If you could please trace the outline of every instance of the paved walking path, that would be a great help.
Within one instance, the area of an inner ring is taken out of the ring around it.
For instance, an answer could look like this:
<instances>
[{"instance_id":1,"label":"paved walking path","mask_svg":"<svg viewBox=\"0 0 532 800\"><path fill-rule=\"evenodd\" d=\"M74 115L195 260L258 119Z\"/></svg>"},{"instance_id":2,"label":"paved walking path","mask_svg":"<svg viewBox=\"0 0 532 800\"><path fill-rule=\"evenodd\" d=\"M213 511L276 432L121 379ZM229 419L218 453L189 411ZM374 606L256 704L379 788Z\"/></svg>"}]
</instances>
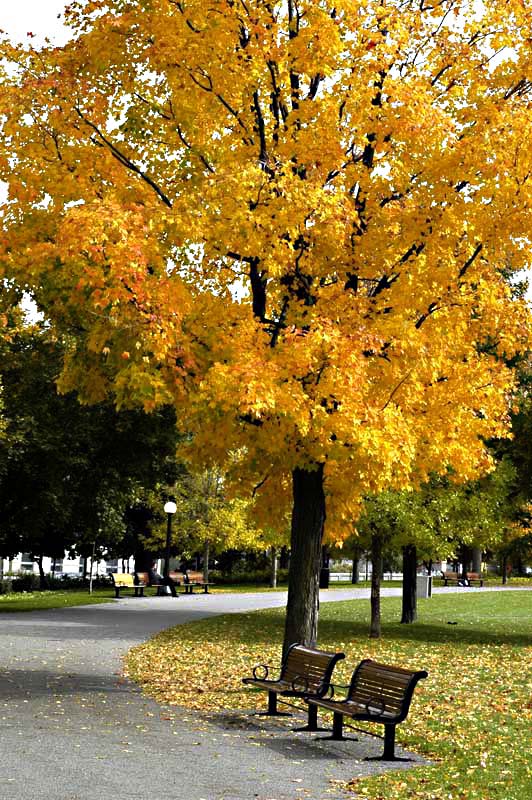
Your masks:
<instances>
[{"instance_id":1,"label":"paved walking path","mask_svg":"<svg viewBox=\"0 0 532 800\"><path fill-rule=\"evenodd\" d=\"M0 615L0 800L123 800L301 800L336 800L345 796L329 779L343 780L386 768L381 762L364 762L364 756L381 753L381 740L363 736L361 742L324 742L306 734L293 732L285 719L273 721L247 714L225 713L211 720L182 708L165 708L142 696L135 685L120 676L121 658L128 649L166 627L218 614L286 605L286 592L256 594L219 594L137 599L128 597L108 604ZM368 596L368 590L334 589L322 594L322 602ZM400 589L383 589L383 595L400 595ZM441 591L482 591L452 588Z\"/></svg>"}]
</instances>

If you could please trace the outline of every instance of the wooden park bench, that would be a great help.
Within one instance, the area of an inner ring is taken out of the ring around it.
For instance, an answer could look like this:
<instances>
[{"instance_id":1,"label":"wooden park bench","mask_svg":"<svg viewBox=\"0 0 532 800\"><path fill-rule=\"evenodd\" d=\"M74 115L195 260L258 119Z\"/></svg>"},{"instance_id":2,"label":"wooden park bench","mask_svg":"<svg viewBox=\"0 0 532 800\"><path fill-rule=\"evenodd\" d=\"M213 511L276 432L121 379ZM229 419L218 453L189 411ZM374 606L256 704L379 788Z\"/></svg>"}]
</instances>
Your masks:
<instances>
[{"instance_id":1,"label":"wooden park bench","mask_svg":"<svg viewBox=\"0 0 532 800\"><path fill-rule=\"evenodd\" d=\"M484 580L482 575L478 573L474 572L466 572L468 584L471 585L477 582L482 588Z\"/></svg>"},{"instance_id":2,"label":"wooden park bench","mask_svg":"<svg viewBox=\"0 0 532 800\"><path fill-rule=\"evenodd\" d=\"M186 573L175 571L171 571L169 574L174 583L179 586L183 586L184 592L186 594L193 594L195 588L202 589L205 594L209 593L209 587L213 584L204 581L203 572L187 570Z\"/></svg>"},{"instance_id":3,"label":"wooden park bench","mask_svg":"<svg viewBox=\"0 0 532 800\"><path fill-rule=\"evenodd\" d=\"M277 696L307 699L312 696L317 696L324 692L330 684L331 675L335 665L338 661L345 658L345 654L341 652L334 653L308 648L296 643L289 647L282 661L278 677L270 678L270 665L262 664L256 665L253 669L253 677L243 678L243 683L268 692L268 707L265 714L270 716L281 715L277 707ZM317 731L317 707L308 705L308 723L306 730Z\"/></svg>"},{"instance_id":4,"label":"wooden park bench","mask_svg":"<svg viewBox=\"0 0 532 800\"><path fill-rule=\"evenodd\" d=\"M308 704L333 712L333 726L331 740L343 740L343 717L348 716L355 720L383 723L385 727L384 752L377 760L403 760L395 756L395 727L407 717L415 686L419 680L427 677L428 673L424 670L414 671L378 663L370 659L365 659L358 666L353 673L349 687L345 698L338 700L334 699L335 686L330 685L331 696L311 697L306 697Z\"/></svg>"},{"instance_id":5,"label":"wooden park bench","mask_svg":"<svg viewBox=\"0 0 532 800\"><path fill-rule=\"evenodd\" d=\"M186 573L175 571L170 571L169 576L174 585L174 596L177 587L183 587L185 594L193 594L195 588L202 589L204 593L209 593L209 588L212 584L204 582L202 572L189 571ZM157 589L158 593L164 587L165 589L168 585L163 578L162 582L154 583L149 582L149 572L137 572L136 574L139 584Z\"/></svg>"},{"instance_id":6,"label":"wooden park bench","mask_svg":"<svg viewBox=\"0 0 532 800\"><path fill-rule=\"evenodd\" d=\"M463 573L449 572L442 572L442 577L444 581L444 586L448 586L449 584L453 584L465 586L471 586L472 584L477 583L481 586L483 586L484 579L481 574L474 572L466 572L465 578Z\"/></svg>"},{"instance_id":7,"label":"wooden park bench","mask_svg":"<svg viewBox=\"0 0 532 800\"><path fill-rule=\"evenodd\" d=\"M461 585L465 585L463 575L459 573L455 572L446 571L442 571L442 578L444 581L444 586L447 586L451 584Z\"/></svg>"},{"instance_id":8,"label":"wooden park bench","mask_svg":"<svg viewBox=\"0 0 532 800\"><path fill-rule=\"evenodd\" d=\"M159 591L163 587L167 588L167 584L163 582L159 583L150 583L149 576L149 572L136 572L137 579L141 585L148 587L155 588Z\"/></svg>"},{"instance_id":9,"label":"wooden park bench","mask_svg":"<svg viewBox=\"0 0 532 800\"><path fill-rule=\"evenodd\" d=\"M134 596L139 597L143 597L144 588L145 584L142 582L135 582L134 575L127 573L111 573L111 577L113 582L115 593L115 598L119 599L121 590L134 590Z\"/></svg>"}]
</instances>

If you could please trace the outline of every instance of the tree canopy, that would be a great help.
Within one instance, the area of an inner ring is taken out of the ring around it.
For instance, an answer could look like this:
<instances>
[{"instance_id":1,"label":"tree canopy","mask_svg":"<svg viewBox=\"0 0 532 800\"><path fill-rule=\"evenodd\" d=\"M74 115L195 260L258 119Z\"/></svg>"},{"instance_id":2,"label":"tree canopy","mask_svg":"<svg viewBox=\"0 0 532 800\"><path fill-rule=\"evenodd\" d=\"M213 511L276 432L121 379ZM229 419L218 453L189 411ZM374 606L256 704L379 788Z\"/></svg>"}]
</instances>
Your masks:
<instances>
[{"instance_id":1,"label":"tree canopy","mask_svg":"<svg viewBox=\"0 0 532 800\"><path fill-rule=\"evenodd\" d=\"M29 289L49 317L74 334L61 384L93 402L113 393L120 405L174 403L193 438L191 457L203 467L222 462L236 491L252 493L270 523L295 498L292 545L308 604L317 608L315 587L327 497L327 529L334 539L347 534L362 495L417 484L441 468L468 479L491 466L485 439L506 433L512 376L504 361L528 340L528 320L522 303L512 299L502 271L527 265L530 225L530 6L520 0L472 2L461 0L343 0L339 2L235 0L94 0L72 4L67 15L74 37L64 48L3 46L0 176L10 184L3 210L0 264ZM288 632L301 642L315 637L315 624Z\"/></svg>"}]
</instances>

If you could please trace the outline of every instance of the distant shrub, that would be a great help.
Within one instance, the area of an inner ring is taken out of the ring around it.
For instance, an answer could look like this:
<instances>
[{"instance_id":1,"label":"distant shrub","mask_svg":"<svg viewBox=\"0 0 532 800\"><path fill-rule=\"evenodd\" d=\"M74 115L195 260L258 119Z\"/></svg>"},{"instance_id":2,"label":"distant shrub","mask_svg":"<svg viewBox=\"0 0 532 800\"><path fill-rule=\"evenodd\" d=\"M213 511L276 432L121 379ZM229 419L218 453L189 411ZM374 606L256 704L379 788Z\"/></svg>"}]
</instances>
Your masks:
<instances>
[{"instance_id":1,"label":"distant shrub","mask_svg":"<svg viewBox=\"0 0 532 800\"><path fill-rule=\"evenodd\" d=\"M218 585L240 584L261 585L268 585L270 580L270 569L264 569L249 570L243 569L235 569L230 573L217 570L209 570L209 580ZM279 569L277 573L277 580L278 584L287 584L288 580L288 569Z\"/></svg>"},{"instance_id":2,"label":"distant shrub","mask_svg":"<svg viewBox=\"0 0 532 800\"><path fill-rule=\"evenodd\" d=\"M38 575L31 573L21 573L12 579L12 592L31 592L39 589L40 583Z\"/></svg>"}]
</instances>

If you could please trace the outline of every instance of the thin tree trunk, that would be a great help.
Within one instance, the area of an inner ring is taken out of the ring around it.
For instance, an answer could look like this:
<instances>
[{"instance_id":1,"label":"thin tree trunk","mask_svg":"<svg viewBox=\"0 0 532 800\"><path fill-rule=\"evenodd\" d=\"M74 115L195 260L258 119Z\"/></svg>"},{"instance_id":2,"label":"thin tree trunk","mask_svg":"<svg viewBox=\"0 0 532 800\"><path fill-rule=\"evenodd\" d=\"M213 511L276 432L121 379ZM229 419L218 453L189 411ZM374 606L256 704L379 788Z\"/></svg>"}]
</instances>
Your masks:
<instances>
[{"instance_id":1,"label":"thin tree trunk","mask_svg":"<svg viewBox=\"0 0 532 800\"><path fill-rule=\"evenodd\" d=\"M462 548L462 556L461 554L462 562L462 572L461 576L463 584L467 586L467 572L469 571L470 551L469 549L464 546Z\"/></svg>"},{"instance_id":2,"label":"thin tree trunk","mask_svg":"<svg viewBox=\"0 0 532 800\"><path fill-rule=\"evenodd\" d=\"M352 567L351 584L359 584L359 562L360 560L358 556L357 557L353 557L352 562Z\"/></svg>"},{"instance_id":3,"label":"thin tree trunk","mask_svg":"<svg viewBox=\"0 0 532 800\"><path fill-rule=\"evenodd\" d=\"M403 585L402 590L402 612L401 623L406 624L413 623L417 618L417 592L416 577L417 553L415 545L405 545L402 550Z\"/></svg>"},{"instance_id":4,"label":"thin tree trunk","mask_svg":"<svg viewBox=\"0 0 532 800\"><path fill-rule=\"evenodd\" d=\"M505 585L507 584L508 576L507 566L508 564L508 560L506 555L505 554L502 558L502 584Z\"/></svg>"},{"instance_id":5,"label":"thin tree trunk","mask_svg":"<svg viewBox=\"0 0 532 800\"><path fill-rule=\"evenodd\" d=\"M89 587L89 594L92 594L93 590L93 575L94 565L96 550L96 539L93 543L93 547L91 557L90 564Z\"/></svg>"},{"instance_id":6,"label":"thin tree trunk","mask_svg":"<svg viewBox=\"0 0 532 800\"><path fill-rule=\"evenodd\" d=\"M321 564L319 582L319 589L328 589L330 581L330 571L329 567L330 559L328 549L325 545L322 547Z\"/></svg>"},{"instance_id":7,"label":"thin tree trunk","mask_svg":"<svg viewBox=\"0 0 532 800\"><path fill-rule=\"evenodd\" d=\"M383 562L382 549L383 543L381 534L375 533L372 535L371 546L372 578L371 581L371 613L370 638L380 638L381 634L381 616L380 589L382 577Z\"/></svg>"},{"instance_id":8,"label":"thin tree trunk","mask_svg":"<svg viewBox=\"0 0 532 800\"><path fill-rule=\"evenodd\" d=\"M482 552L480 548L474 547L472 551L472 571L480 574L482 567Z\"/></svg>"},{"instance_id":9,"label":"thin tree trunk","mask_svg":"<svg viewBox=\"0 0 532 800\"><path fill-rule=\"evenodd\" d=\"M290 555L287 546L282 545L279 557L279 569L288 569L290 561Z\"/></svg>"},{"instance_id":10,"label":"thin tree trunk","mask_svg":"<svg viewBox=\"0 0 532 800\"><path fill-rule=\"evenodd\" d=\"M273 545L270 549L270 564L271 568L270 575L270 588L277 588L277 553L276 549Z\"/></svg>"},{"instance_id":11,"label":"thin tree trunk","mask_svg":"<svg viewBox=\"0 0 532 800\"><path fill-rule=\"evenodd\" d=\"M43 555L41 554L35 559L38 566L39 574L39 586L40 590L44 590L48 589L48 583L44 572L43 563Z\"/></svg>"},{"instance_id":12,"label":"thin tree trunk","mask_svg":"<svg viewBox=\"0 0 532 800\"><path fill-rule=\"evenodd\" d=\"M204 562L203 569L203 578L205 583L209 583L209 566L210 546L210 542L207 538L204 545L204 554L203 558Z\"/></svg>"},{"instance_id":13,"label":"thin tree trunk","mask_svg":"<svg viewBox=\"0 0 532 800\"><path fill-rule=\"evenodd\" d=\"M293 502L291 536L291 551L287 607L283 651L293 643L298 643L312 647L316 645L317 637L319 593L319 577L321 562L321 548L325 518L324 465L319 465L316 470L294 469L293 474Z\"/></svg>"}]
</instances>

